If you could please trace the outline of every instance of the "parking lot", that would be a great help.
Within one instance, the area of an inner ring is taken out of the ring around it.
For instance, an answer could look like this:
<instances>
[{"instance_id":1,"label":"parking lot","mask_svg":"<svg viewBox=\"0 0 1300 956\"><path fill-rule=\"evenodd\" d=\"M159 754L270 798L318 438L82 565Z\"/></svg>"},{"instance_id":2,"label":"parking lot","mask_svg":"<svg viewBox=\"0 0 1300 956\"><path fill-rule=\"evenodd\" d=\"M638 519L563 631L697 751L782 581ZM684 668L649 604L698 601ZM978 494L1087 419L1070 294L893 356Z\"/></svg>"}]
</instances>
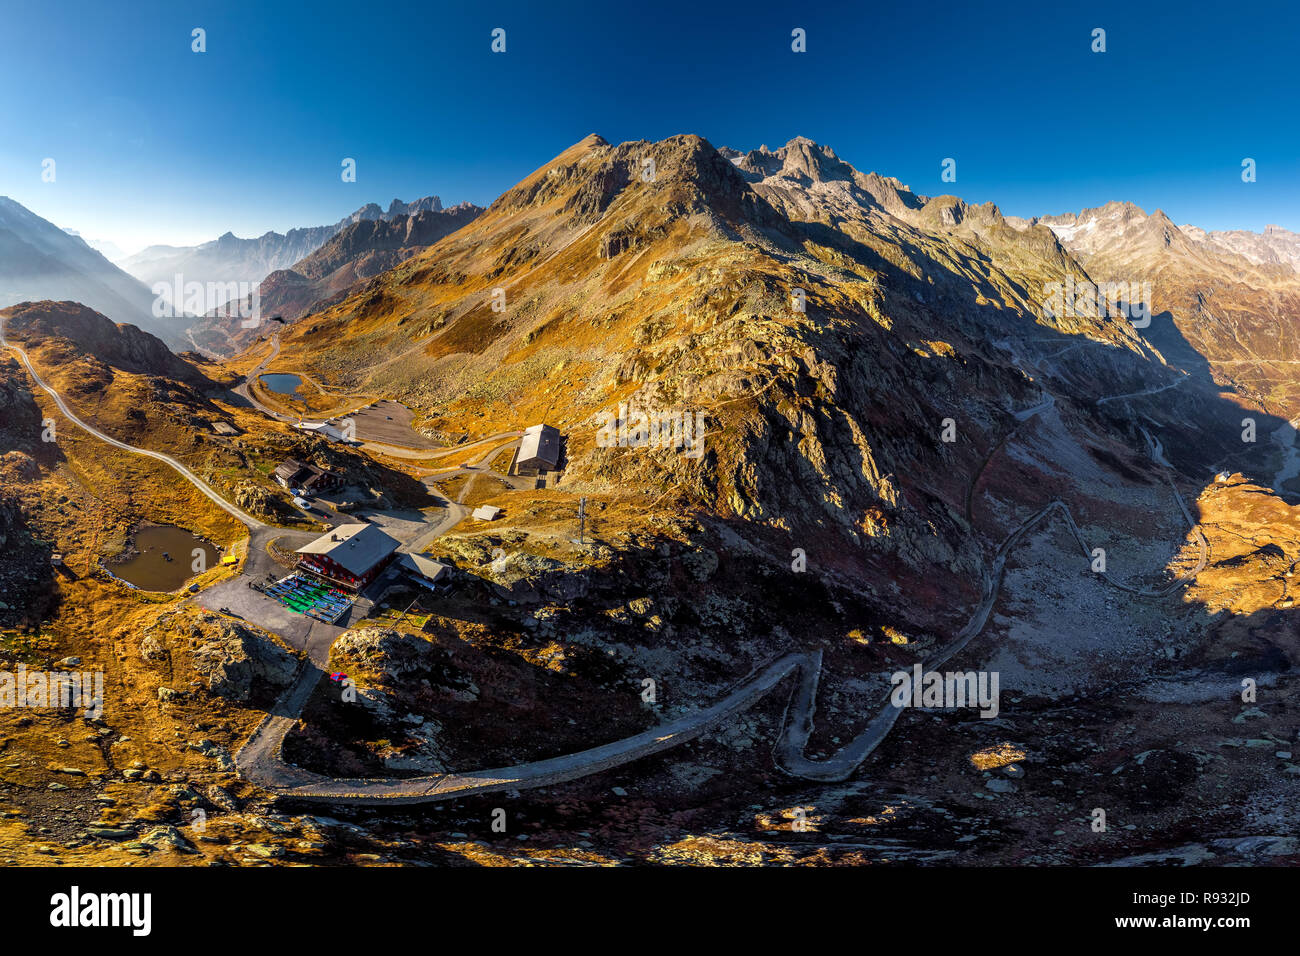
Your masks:
<instances>
[{"instance_id":1,"label":"parking lot","mask_svg":"<svg viewBox=\"0 0 1300 956\"><path fill-rule=\"evenodd\" d=\"M374 408L368 407L356 411L349 416L355 424L355 436L359 441L374 442L415 449L435 449L443 446L409 427L414 415L410 409L398 402L390 400L377 402Z\"/></svg>"}]
</instances>

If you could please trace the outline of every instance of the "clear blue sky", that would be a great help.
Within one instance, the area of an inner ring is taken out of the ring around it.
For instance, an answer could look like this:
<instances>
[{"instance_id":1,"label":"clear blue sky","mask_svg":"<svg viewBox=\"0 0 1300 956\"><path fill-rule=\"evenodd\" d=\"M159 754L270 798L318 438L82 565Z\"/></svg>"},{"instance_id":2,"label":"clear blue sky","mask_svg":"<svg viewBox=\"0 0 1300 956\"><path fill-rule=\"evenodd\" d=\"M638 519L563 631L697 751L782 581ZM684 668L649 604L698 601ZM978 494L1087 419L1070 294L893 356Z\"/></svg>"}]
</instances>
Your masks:
<instances>
[{"instance_id":1,"label":"clear blue sky","mask_svg":"<svg viewBox=\"0 0 1300 956\"><path fill-rule=\"evenodd\" d=\"M1300 231L1300 14L1295 3L1146 4L1105 2L905 3L634 2L414 3L317 0L311 3L0 0L0 193L89 238L112 239L129 251L153 242L193 243L231 230L242 237L335 221L364 203L433 194L484 204L590 131L614 142L692 132L740 149L809 135L861 169L897 176L919 192L995 201L1009 214L1055 213L1123 198L1208 228L1261 228L1270 221ZM507 29L507 53L490 53L490 30ZM807 29L808 53L790 52L793 27ZM358 160L358 182L340 182L342 158ZM1090 52L1092 28L1106 28L1108 52ZM938 179L944 157L958 160L956 184ZM207 53L190 52L193 27L207 29ZM1242 158L1258 161L1258 182L1241 183ZM57 182L41 183L41 161L56 159Z\"/></svg>"}]
</instances>

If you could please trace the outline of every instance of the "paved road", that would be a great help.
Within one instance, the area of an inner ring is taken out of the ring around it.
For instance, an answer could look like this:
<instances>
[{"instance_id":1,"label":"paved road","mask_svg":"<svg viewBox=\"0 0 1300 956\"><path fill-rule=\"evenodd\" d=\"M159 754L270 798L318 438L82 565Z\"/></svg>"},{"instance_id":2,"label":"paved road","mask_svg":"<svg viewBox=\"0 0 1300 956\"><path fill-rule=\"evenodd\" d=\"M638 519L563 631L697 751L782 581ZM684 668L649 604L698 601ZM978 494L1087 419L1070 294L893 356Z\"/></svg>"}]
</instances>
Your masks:
<instances>
[{"instance_id":1,"label":"paved road","mask_svg":"<svg viewBox=\"0 0 1300 956\"><path fill-rule=\"evenodd\" d=\"M497 441L503 438L520 438L523 431L509 431L486 437L472 442L450 447L431 449L419 449L367 440L359 435L359 440L363 449L389 457L401 459L424 460L446 457L483 444ZM302 416L288 415L266 405L255 396L250 386L279 354L280 347L278 331L272 335L270 353L231 390L244 398L258 410L272 418L294 425L303 420ZM375 400L371 398L352 411L366 407ZM334 418L347 417L350 412L322 417ZM304 373L295 373L306 379Z\"/></svg>"},{"instance_id":2,"label":"paved road","mask_svg":"<svg viewBox=\"0 0 1300 956\"><path fill-rule=\"evenodd\" d=\"M154 459L167 464L222 509L253 530L267 527L265 523L248 514L222 497L187 467L171 456L122 442L85 423L72 412L61 396L38 375L25 351L19 346L7 342L4 336L4 317L0 315L0 347L7 347L17 354L35 383L50 396L65 417L78 427L99 440L122 450Z\"/></svg>"},{"instance_id":3,"label":"paved road","mask_svg":"<svg viewBox=\"0 0 1300 956\"><path fill-rule=\"evenodd\" d=\"M1014 417L1018 422L1022 422L1052 407L1055 401L1054 396L1048 393L1045 399L1038 404L1027 409L1013 413Z\"/></svg>"},{"instance_id":4,"label":"paved road","mask_svg":"<svg viewBox=\"0 0 1300 956\"><path fill-rule=\"evenodd\" d=\"M364 448L389 457L416 460L428 460L451 456L483 444L498 442L502 439L519 439L523 436L523 431L509 431L499 433L474 441L435 450L423 450L385 444L378 442L365 442ZM498 445L489 450L489 457L513 442L508 442L507 445ZM482 457L476 460L480 462L487 460Z\"/></svg>"},{"instance_id":5,"label":"paved road","mask_svg":"<svg viewBox=\"0 0 1300 956\"><path fill-rule=\"evenodd\" d=\"M980 479L991 461L1015 431L1019 424L1054 406L1054 396L1050 393L1045 393L1045 399L1036 405L1013 414L1017 424L1007 431L983 458L967 488L964 501L964 514L967 525L973 521L973 496ZM1022 373L1029 377L1022 367L1017 366Z\"/></svg>"},{"instance_id":6,"label":"paved road","mask_svg":"<svg viewBox=\"0 0 1300 956\"><path fill-rule=\"evenodd\" d=\"M404 778L332 778L285 764L281 755L283 741L321 677L329 646L321 641L317 654L235 757L238 772L244 778L280 796L304 801L352 805L399 805L433 802L487 792L552 785L600 772L670 748L700 736L756 703L793 674L797 682L774 753L779 768L795 777L823 781L846 780L884 740L904 710L887 699L861 733L830 758L815 761L804 755L813 727L821 662L821 652L788 654L762 667L720 700L703 709L635 735L583 751L505 768ZM1029 530L1054 511L1068 512L1064 504L1056 499L1027 519L1003 542L984 578L981 598L968 621L949 644L922 665L927 671L937 668L965 648L985 627L999 592L1008 555Z\"/></svg>"},{"instance_id":7,"label":"paved road","mask_svg":"<svg viewBox=\"0 0 1300 956\"><path fill-rule=\"evenodd\" d=\"M1183 376L1168 384L1161 386L1136 392L1113 396L1107 396L1097 400L1096 405L1100 406L1108 402L1117 401L1138 397L1156 394L1171 389L1180 385L1189 379L1185 372Z\"/></svg>"},{"instance_id":8,"label":"paved road","mask_svg":"<svg viewBox=\"0 0 1300 956\"><path fill-rule=\"evenodd\" d=\"M271 343L271 351L256 367L246 374L243 381L238 385L232 388L232 392L239 395L264 414L277 420L294 424L301 419L284 414L260 402L254 395L249 384L256 381L263 371L278 355L280 347L279 342L279 332L272 334Z\"/></svg>"}]
</instances>

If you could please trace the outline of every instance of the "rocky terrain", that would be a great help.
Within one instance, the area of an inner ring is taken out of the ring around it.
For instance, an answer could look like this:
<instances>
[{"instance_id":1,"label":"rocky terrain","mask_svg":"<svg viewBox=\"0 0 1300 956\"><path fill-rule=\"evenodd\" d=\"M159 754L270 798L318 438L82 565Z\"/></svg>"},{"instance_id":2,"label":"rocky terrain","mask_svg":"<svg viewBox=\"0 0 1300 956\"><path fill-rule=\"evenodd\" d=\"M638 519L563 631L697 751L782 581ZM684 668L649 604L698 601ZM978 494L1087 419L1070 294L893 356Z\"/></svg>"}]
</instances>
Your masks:
<instances>
[{"instance_id":1,"label":"rocky terrain","mask_svg":"<svg viewBox=\"0 0 1300 956\"><path fill-rule=\"evenodd\" d=\"M1101 208L1036 220L1052 229L1095 281L1148 282L1153 296L1151 328L1143 334L1186 370L1242 393L1265 410L1278 413L1293 406L1297 398L1291 364L1300 361L1293 329L1300 302L1300 275L1295 257L1297 235L1273 227L1261 234L1209 233L1194 227L1178 227L1159 209L1150 215L1130 203L1113 202Z\"/></svg>"},{"instance_id":2,"label":"rocky terrain","mask_svg":"<svg viewBox=\"0 0 1300 956\"><path fill-rule=\"evenodd\" d=\"M410 236L445 211L394 206L392 222L352 225L293 271L330 292L308 315L227 362L157 353L142 334L58 302L10 309L8 329L63 395L111 435L172 453L257 514L278 523L266 466L290 453L334 466L415 510L428 493L504 509L496 522L459 521L425 549L455 567L455 588L433 598L399 582L376 594L374 615L334 636L283 746L288 763L327 777L400 777L480 770L574 753L698 711L782 653L821 654L810 761L836 755L880 709L893 672L930 660L987 607L987 617L950 666L999 674L1000 711L990 719L964 707L909 710L849 780L830 784L783 772L772 756L791 707L785 687L681 747L576 781L413 808L322 808L273 797L233 775L231 758L297 672L297 655L252 622L233 621L178 594L150 600L93 575L59 581L41 623L4 632L13 659L102 661L119 697L104 727L53 714L11 731L9 853L98 862L125 851L153 861L412 863L464 865L1295 863L1296 724L1288 701L1298 646L1291 579L1300 548L1290 390L1298 282L1286 235L1216 237L1125 204L1026 221L857 169L810 139L742 152L690 135L616 145L588 136L444 235ZM12 362L0 383L13 533L58 544L80 569L124 523L120 487L155 519L189 510L193 526L236 548L243 532L174 481L73 435L43 449L31 435L49 407ZM231 390L246 370L261 367L304 374L322 394L401 400L428 433L465 436L466 451L338 448L306 439L257 412ZM564 433L564 474L537 487L492 476L522 426L545 421ZM1150 326L1110 308L1087 313L1046 308L1047 289L1062 281L1149 283ZM610 416L700 414L700 453L608 441ZM202 422L222 418L241 430L232 440L203 435Z\"/></svg>"}]
</instances>

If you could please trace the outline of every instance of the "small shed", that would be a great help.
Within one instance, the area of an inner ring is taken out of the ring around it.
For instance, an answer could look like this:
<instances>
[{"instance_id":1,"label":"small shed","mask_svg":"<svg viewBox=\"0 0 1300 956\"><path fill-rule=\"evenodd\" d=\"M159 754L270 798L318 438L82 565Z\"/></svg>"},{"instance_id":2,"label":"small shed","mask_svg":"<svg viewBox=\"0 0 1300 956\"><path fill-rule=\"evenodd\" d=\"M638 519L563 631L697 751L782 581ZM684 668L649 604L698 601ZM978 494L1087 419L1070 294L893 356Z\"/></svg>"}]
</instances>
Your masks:
<instances>
[{"instance_id":1,"label":"small shed","mask_svg":"<svg viewBox=\"0 0 1300 956\"><path fill-rule=\"evenodd\" d=\"M316 423L308 422L299 422L294 426L298 429L316 434L333 442L342 442L346 443L350 441L350 436L333 420Z\"/></svg>"},{"instance_id":2,"label":"small shed","mask_svg":"<svg viewBox=\"0 0 1300 956\"><path fill-rule=\"evenodd\" d=\"M489 505L481 505L473 511L472 516L478 520L489 521L495 520L501 515L502 509L498 507Z\"/></svg>"},{"instance_id":3,"label":"small shed","mask_svg":"<svg viewBox=\"0 0 1300 956\"><path fill-rule=\"evenodd\" d=\"M417 554L404 554L399 563L399 567L415 582L431 590L436 591L449 585L452 574L451 565Z\"/></svg>"}]
</instances>

